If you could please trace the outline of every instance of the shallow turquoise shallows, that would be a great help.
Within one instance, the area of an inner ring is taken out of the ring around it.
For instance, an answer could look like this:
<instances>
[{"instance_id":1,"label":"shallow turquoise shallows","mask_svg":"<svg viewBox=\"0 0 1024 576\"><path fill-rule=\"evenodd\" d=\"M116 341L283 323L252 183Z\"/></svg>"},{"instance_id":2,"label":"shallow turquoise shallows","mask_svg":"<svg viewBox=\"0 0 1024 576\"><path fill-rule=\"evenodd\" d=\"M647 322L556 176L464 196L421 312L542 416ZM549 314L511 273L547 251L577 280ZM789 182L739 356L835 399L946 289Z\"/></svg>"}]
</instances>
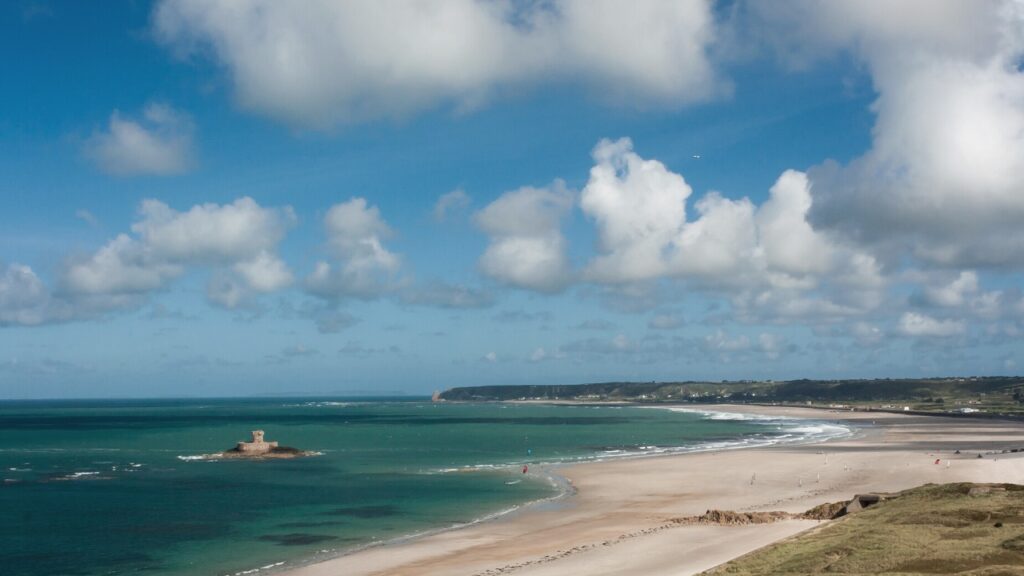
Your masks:
<instances>
[{"instance_id":1,"label":"shallow turquoise shallows","mask_svg":"<svg viewBox=\"0 0 1024 576\"><path fill-rule=\"evenodd\" d=\"M480 404L441 404L405 399L276 399L26 402L0 402L0 565L7 576L144 574L163 575L228 575L274 571L378 542L473 521L531 501L558 495L560 489L545 472L554 463L577 460L793 440L837 432L834 428L800 422L638 408ZM269 440L322 454L307 458L267 461L211 461L202 457L231 447L255 429L264 429Z\"/></svg>"}]
</instances>

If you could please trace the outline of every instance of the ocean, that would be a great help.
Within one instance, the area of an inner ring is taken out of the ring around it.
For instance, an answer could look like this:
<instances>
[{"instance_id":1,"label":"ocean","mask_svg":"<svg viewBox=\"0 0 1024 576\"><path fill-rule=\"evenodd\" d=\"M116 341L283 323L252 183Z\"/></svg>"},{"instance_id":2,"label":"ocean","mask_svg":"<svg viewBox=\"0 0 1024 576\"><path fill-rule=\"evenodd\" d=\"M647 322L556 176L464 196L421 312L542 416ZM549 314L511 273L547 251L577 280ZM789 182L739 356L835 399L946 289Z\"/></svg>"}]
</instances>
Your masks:
<instances>
[{"instance_id":1,"label":"ocean","mask_svg":"<svg viewBox=\"0 0 1024 576\"><path fill-rule=\"evenodd\" d=\"M843 428L823 423L694 411L634 407L432 403L423 399L369 398L345 399L275 398L271 399L49 401L0 402L0 565L7 576L148 574L155 576L267 574L371 545L494 517L527 503L559 496L566 489L549 470L559 463L804 440L847 433ZM320 455L288 460L209 460L206 456L232 447L255 429L265 429L267 438Z\"/></svg>"}]
</instances>

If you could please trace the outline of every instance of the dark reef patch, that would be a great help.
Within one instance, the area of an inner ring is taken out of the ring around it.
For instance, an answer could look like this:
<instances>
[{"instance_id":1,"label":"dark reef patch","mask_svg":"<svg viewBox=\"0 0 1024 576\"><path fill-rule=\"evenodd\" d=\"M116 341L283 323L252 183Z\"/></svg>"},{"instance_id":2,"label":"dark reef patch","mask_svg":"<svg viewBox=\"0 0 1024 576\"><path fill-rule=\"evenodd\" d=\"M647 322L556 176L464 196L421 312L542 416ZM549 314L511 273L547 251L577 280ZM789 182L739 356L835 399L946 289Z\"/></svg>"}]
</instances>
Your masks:
<instances>
[{"instance_id":1,"label":"dark reef patch","mask_svg":"<svg viewBox=\"0 0 1024 576\"><path fill-rule=\"evenodd\" d=\"M277 524L278 527L283 528L304 528L328 526L334 526L343 525L345 522L330 520L325 521L308 521L286 522Z\"/></svg>"},{"instance_id":2,"label":"dark reef patch","mask_svg":"<svg viewBox=\"0 0 1024 576\"><path fill-rule=\"evenodd\" d=\"M392 505L368 505L366 506L361 506L337 508L327 512L324 514L335 516L341 516L365 519L379 518L397 515L399 512L397 507Z\"/></svg>"},{"instance_id":3,"label":"dark reef patch","mask_svg":"<svg viewBox=\"0 0 1024 576\"><path fill-rule=\"evenodd\" d=\"M289 533L287 534L272 534L260 536L258 540L270 542L283 546L298 546L314 544L330 541L338 540L338 537L329 535L301 533Z\"/></svg>"}]
</instances>

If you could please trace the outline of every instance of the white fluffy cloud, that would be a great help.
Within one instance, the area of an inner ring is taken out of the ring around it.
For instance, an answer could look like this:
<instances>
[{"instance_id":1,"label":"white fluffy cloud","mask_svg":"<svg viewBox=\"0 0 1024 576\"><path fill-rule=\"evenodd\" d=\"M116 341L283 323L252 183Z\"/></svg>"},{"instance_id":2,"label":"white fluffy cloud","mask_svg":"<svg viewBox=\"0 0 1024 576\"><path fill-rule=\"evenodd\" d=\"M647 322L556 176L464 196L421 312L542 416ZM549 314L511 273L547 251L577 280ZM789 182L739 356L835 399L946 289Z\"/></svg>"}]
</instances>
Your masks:
<instances>
[{"instance_id":1,"label":"white fluffy cloud","mask_svg":"<svg viewBox=\"0 0 1024 576\"><path fill-rule=\"evenodd\" d=\"M148 292L162 287L165 282L182 274L185 269L182 265L154 255L151 247L125 234L121 234L90 256L70 260L64 272L62 279L63 288L69 292L79 294L138 294Z\"/></svg>"},{"instance_id":2,"label":"white fluffy cloud","mask_svg":"<svg viewBox=\"0 0 1024 576\"><path fill-rule=\"evenodd\" d=\"M555 292L563 289L571 278L566 251L566 242L561 231L561 221L573 206L573 195L560 180L546 188L524 187L504 194L475 215L476 225L490 237L490 242L479 263L481 270L487 275L508 285L546 292Z\"/></svg>"},{"instance_id":3,"label":"white fluffy cloud","mask_svg":"<svg viewBox=\"0 0 1024 576\"><path fill-rule=\"evenodd\" d=\"M306 280L307 287L313 293L326 298L356 297L366 299L374 298L394 288L394 279L401 266L401 257L384 247L384 241L392 235L392 231L382 217L377 207L368 205L364 198L353 198L329 208L324 220L332 261L320 260L316 265L313 272Z\"/></svg>"},{"instance_id":4,"label":"white fluffy cloud","mask_svg":"<svg viewBox=\"0 0 1024 576\"><path fill-rule=\"evenodd\" d=\"M676 279L729 299L735 316L746 321L838 321L876 309L882 304L887 283L880 263L869 253L813 227L807 217L814 203L807 174L790 170L783 173L769 191L769 198L759 206L747 198L733 200L712 191L695 202L692 216L686 206L693 193L683 177L656 160L643 158L634 151L630 139L601 140L592 152L595 163L578 202L582 212L596 225L598 251L581 270L572 270L567 257L567 243L561 231L561 222L574 206L572 196L561 183L542 189L526 187L503 195L475 216L476 223L491 239L479 262L483 273L508 285L545 292L559 291L578 278L635 302L650 299L652 286L660 279Z\"/></svg>"},{"instance_id":5,"label":"white fluffy cloud","mask_svg":"<svg viewBox=\"0 0 1024 576\"><path fill-rule=\"evenodd\" d=\"M991 2L914 0L897 3L791 0L786 2L748 3L788 61L804 65L845 50L865 62L879 96L872 107L877 116L871 150L845 166L829 162L810 171L816 196L811 220L818 225L836 230L897 260L906 253L930 265L951 268L1004 266L1024 264L1024 234L1018 225L1024 218L1024 195L1019 176L1024 170L1024 75L1017 65L1024 50L1024 8L1014 0L996 0Z\"/></svg>"},{"instance_id":6,"label":"white fluffy cloud","mask_svg":"<svg viewBox=\"0 0 1024 576\"><path fill-rule=\"evenodd\" d=\"M708 59L708 49L717 34L709 0L647 0L628 4L611 0L557 0L539 3L490 2L477 0L429 0L412 4L395 0L368 2L309 1L298 4L269 0L241 3L227 1L163 0L155 10L153 20L157 38L180 53L207 52L229 70L241 105L294 125L318 128L383 117L399 117L445 104L465 109L479 106L497 91L544 82L572 82L593 86L602 97L633 105L662 104L677 105L707 99L724 90Z\"/></svg>"},{"instance_id":7,"label":"white fluffy cloud","mask_svg":"<svg viewBox=\"0 0 1024 576\"><path fill-rule=\"evenodd\" d=\"M608 284L626 284L664 278L688 279L706 285L749 291L747 296L764 303L774 300L800 302L799 292L817 288L825 281L851 293L878 289L882 283L878 265L871 256L839 243L812 227L806 218L813 203L807 175L793 170L784 172L770 190L769 198L759 207L746 198L732 200L712 191L696 202L694 218L688 220L686 204L692 192L683 178L655 160L644 159L634 152L628 139L601 141L594 150L595 165L579 202L584 213L596 223L599 237L598 255L588 264L584 275L591 281ZM838 312L843 306L824 300L804 300L805 306Z\"/></svg>"},{"instance_id":8,"label":"white fluffy cloud","mask_svg":"<svg viewBox=\"0 0 1024 576\"><path fill-rule=\"evenodd\" d=\"M788 169L778 180L770 190L770 198L757 212L756 221L765 261L769 268L796 276L825 273L832 267L836 249L824 236L814 230L806 219L813 202L808 179L804 173Z\"/></svg>"},{"instance_id":9,"label":"white fluffy cloud","mask_svg":"<svg viewBox=\"0 0 1024 576\"><path fill-rule=\"evenodd\" d=\"M644 160L632 151L632 143L627 137L616 141L603 140L594 148L593 157L596 163L590 172L590 178L580 197L580 205L584 213L595 221L598 228L601 254L588 267L587 276L596 281L624 282L648 280L666 274L666 248L680 236L682 227L686 220L685 202L693 191L681 176L671 172L657 160Z\"/></svg>"},{"instance_id":10,"label":"white fluffy cloud","mask_svg":"<svg viewBox=\"0 0 1024 576\"><path fill-rule=\"evenodd\" d=\"M169 281L183 274L189 266L210 266L217 272L207 291L212 302L231 307L237 305L249 291L268 292L284 288L292 282L292 274L276 253L276 247L295 220L292 208L274 209L261 207L253 199L245 197L225 205L209 204L197 205L185 212L179 212L156 200L145 200L139 209L140 219L131 227L136 236L121 234L91 255L69 259L60 280L61 292L73 296L91 295L98 296L139 295L163 288Z\"/></svg>"},{"instance_id":11,"label":"white fluffy cloud","mask_svg":"<svg viewBox=\"0 0 1024 576\"><path fill-rule=\"evenodd\" d=\"M296 218L290 207L278 210L260 207L252 198L242 197L229 204L219 205L210 203L194 206L186 212L179 212L156 200L144 200L139 211L141 219L131 227L144 244L152 248L159 256L173 260L209 262L242 261L265 258L283 238L288 228L295 224Z\"/></svg>"},{"instance_id":12,"label":"white fluffy cloud","mask_svg":"<svg viewBox=\"0 0 1024 576\"><path fill-rule=\"evenodd\" d=\"M11 263L0 275L0 326L30 326L94 318L112 310L141 305L141 299L137 294L113 294L91 293L79 294L53 293L29 266Z\"/></svg>"},{"instance_id":13,"label":"white fluffy cloud","mask_svg":"<svg viewBox=\"0 0 1024 576\"><path fill-rule=\"evenodd\" d=\"M116 110L112 113L106 130L94 133L84 144L84 152L103 172L119 176L150 175L171 175L185 172L193 163L193 123L187 115L164 104L150 104L144 110L141 118L135 119L126 117Z\"/></svg>"}]
</instances>

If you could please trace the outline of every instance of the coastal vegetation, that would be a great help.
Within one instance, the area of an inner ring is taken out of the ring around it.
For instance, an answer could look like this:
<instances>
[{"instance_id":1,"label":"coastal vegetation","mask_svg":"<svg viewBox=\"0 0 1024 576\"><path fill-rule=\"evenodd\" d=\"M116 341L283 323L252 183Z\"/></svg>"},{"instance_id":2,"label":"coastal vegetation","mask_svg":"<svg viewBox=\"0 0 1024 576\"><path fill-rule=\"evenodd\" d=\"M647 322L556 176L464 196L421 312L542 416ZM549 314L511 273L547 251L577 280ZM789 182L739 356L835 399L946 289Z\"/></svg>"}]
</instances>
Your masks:
<instances>
[{"instance_id":1,"label":"coastal vegetation","mask_svg":"<svg viewBox=\"0 0 1024 576\"><path fill-rule=\"evenodd\" d=\"M939 485L926 485L898 493L854 514L847 515L804 533L748 554L704 573L708 575L812 574L936 574L958 573L994 575L999 574L1021 574L1024 563L1024 486L1013 484L987 484L955 483Z\"/></svg>"},{"instance_id":2,"label":"coastal vegetation","mask_svg":"<svg viewBox=\"0 0 1024 576\"><path fill-rule=\"evenodd\" d=\"M917 379L870 379L816 380L804 379L784 381L762 380L727 381L615 382L569 385L520 385L464 387L445 390L438 399L452 401L566 400L603 402L608 401L623 401L647 403L777 403L840 407L955 413L980 413L1024 416L1024 377L937 377Z\"/></svg>"}]
</instances>

